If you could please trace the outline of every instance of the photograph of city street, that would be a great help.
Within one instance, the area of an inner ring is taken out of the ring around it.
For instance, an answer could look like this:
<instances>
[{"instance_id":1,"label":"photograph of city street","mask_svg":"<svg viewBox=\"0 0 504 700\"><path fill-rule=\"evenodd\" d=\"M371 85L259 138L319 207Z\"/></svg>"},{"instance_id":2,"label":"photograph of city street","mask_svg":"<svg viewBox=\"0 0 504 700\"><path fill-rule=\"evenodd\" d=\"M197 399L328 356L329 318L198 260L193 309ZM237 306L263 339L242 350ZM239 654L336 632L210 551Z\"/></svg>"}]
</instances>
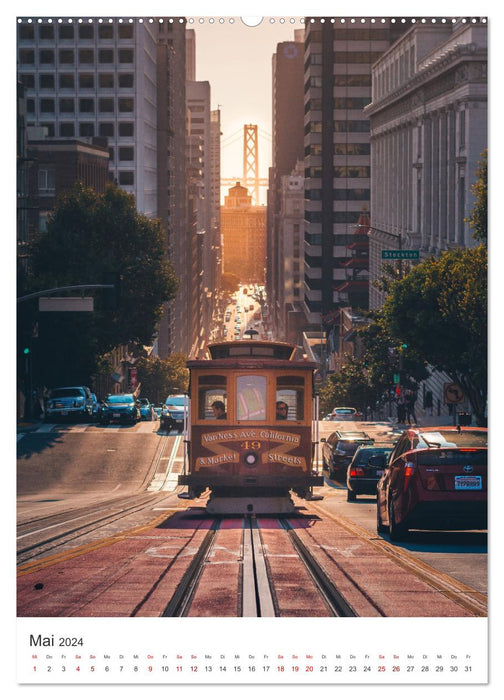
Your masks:
<instances>
[{"instance_id":1,"label":"photograph of city street","mask_svg":"<svg viewBox=\"0 0 504 700\"><path fill-rule=\"evenodd\" d=\"M232 618L441 618L473 623L488 616L487 553L487 19L479 17L148 17L22 17L16 18L17 264L17 618ZM31 654L49 644L43 633L31 633ZM464 683L462 662L451 675Z\"/></svg>"}]
</instances>

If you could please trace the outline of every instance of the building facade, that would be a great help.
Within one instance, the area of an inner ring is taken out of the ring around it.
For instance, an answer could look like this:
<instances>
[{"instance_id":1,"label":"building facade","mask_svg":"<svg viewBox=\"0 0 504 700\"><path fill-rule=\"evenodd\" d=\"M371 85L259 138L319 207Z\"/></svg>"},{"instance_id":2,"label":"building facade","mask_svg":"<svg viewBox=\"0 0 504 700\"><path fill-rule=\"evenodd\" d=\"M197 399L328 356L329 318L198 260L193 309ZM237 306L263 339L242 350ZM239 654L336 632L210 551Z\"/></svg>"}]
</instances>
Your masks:
<instances>
[{"instance_id":1,"label":"building facade","mask_svg":"<svg viewBox=\"0 0 504 700\"><path fill-rule=\"evenodd\" d=\"M289 175L285 175L281 178L280 203L280 209L278 219L278 247L281 264L278 270L278 312L275 316L276 334L279 339L297 342L297 327L294 322L302 299L304 286L303 281L304 259L303 248L304 200L304 166L302 161L298 161L295 168Z\"/></svg>"},{"instance_id":2,"label":"building facade","mask_svg":"<svg viewBox=\"0 0 504 700\"><path fill-rule=\"evenodd\" d=\"M81 23L67 19L58 24L47 17L37 24L20 17L18 24L17 58L18 78L26 88L27 106L27 126L46 126L49 137L80 138L104 137L108 139L110 157L109 162L110 175L122 188L135 196L137 209L149 217L157 217L157 43L159 23L132 21L121 23L116 20L100 22L97 17Z\"/></svg>"},{"instance_id":3,"label":"building facade","mask_svg":"<svg viewBox=\"0 0 504 700\"><path fill-rule=\"evenodd\" d=\"M362 109L371 102L371 67L383 54L404 28L393 24L387 19L373 24L369 19L362 24L307 18L305 41L304 124L305 166L305 283L304 310L307 326L316 331L335 308L349 306L348 290L342 286L347 277L346 263L349 246L364 205L370 206L371 170L369 120Z\"/></svg>"},{"instance_id":4,"label":"building facade","mask_svg":"<svg viewBox=\"0 0 504 700\"><path fill-rule=\"evenodd\" d=\"M294 41L278 43L272 59L272 164L269 180L268 203L268 224L266 289L269 302L270 317L273 328L280 339L285 334L285 314L283 281L284 275L284 258L282 252L281 229L282 225L281 214L283 191L283 178L291 173L296 167L296 163L304 159L303 127L303 111L304 107L303 86L304 58L304 30L296 30Z\"/></svg>"},{"instance_id":5,"label":"building facade","mask_svg":"<svg viewBox=\"0 0 504 700\"><path fill-rule=\"evenodd\" d=\"M174 352L189 352L191 340L187 324L188 312L188 296L184 287L186 277L191 266L187 209L186 117L185 92L186 23L175 21L160 24L157 49L158 119L157 155L158 185L157 189L158 203L158 214L166 234L166 247L168 256L180 281L179 291L175 298L164 305L154 351L163 358Z\"/></svg>"},{"instance_id":6,"label":"building facade","mask_svg":"<svg viewBox=\"0 0 504 700\"><path fill-rule=\"evenodd\" d=\"M264 285L266 258L266 207L252 205L252 196L248 194L248 190L238 182L235 186L229 189L229 193L225 198L225 203L221 210L221 225L223 245L223 272L237 274L242 284L254 283Z\"/></svg>"},{"instance_id":7,"label":"building facade","mask_svg":"<svg viewBox=\"0 0 504 700\"><path fill-rule=\"evenodd\" d=\"M410 29L373 67L373 101L365 110L370 122L373 179L371 197L370 278L375 281L382 273L382 250L418 251L420 259L456 247L471 247L475 244L467 219L473 204L471 189L476 180L476 171L483 152L487 145L487 26L484 22L465 23L460 20L453 25L425 26L418 25ZM382 294L371 284L370 289L370 308L379 308L383 302Z\"/></svg>"}]
</instances>

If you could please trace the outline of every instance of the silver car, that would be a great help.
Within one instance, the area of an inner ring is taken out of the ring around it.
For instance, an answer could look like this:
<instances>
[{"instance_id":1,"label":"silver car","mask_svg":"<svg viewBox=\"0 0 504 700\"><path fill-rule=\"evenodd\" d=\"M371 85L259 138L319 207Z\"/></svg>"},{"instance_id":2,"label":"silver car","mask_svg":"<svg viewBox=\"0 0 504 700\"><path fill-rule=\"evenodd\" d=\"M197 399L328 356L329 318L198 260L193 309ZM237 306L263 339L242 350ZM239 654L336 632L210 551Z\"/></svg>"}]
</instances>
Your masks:
<instances>
[{"instance_id":1,"label":"silver car","mask_svg":"<svg viewBox=\"0 0 504 700\"><path fill-rule=\"evenodd\" d=\"M93 399L89 388L84 386L74 386L70 387L60 387L52 389L45 405L44 419L47 421L61 419L79 418L86 420L91 420L93 415Z\"/></svg>"}]
</instances>

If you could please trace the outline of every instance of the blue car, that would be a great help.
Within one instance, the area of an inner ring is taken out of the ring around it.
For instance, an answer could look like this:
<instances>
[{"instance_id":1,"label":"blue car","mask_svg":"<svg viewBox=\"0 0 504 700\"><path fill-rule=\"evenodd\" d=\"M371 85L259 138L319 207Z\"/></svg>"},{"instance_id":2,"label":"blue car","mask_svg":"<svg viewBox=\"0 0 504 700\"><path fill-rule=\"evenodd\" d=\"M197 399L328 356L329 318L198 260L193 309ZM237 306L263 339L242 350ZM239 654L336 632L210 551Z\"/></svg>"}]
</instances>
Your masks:
<instances>
[{"instance_id":1,"label":"blue car","mask_svg":"<svg viewBox=\"0 0 504 700\"><path fill-rule=\"evenodd\" d=\"M141 420L151 421L156 419L157 417L153 406L150 402L148 398L139 398L139 404L140 414Z\"/></svg>"},{"instance_id":2,"label":"blue car","mask_svg":"<svg viewBox=\"0 0 504 700\"><path fill-rule=\"evenodd\" d=\"M108 396L103 403L100 415L100 422L106 424L112 421L126 422L134 424L140 419L140 409L137 400L133 394L113 394Z\"/></svg>"}]
</instances>

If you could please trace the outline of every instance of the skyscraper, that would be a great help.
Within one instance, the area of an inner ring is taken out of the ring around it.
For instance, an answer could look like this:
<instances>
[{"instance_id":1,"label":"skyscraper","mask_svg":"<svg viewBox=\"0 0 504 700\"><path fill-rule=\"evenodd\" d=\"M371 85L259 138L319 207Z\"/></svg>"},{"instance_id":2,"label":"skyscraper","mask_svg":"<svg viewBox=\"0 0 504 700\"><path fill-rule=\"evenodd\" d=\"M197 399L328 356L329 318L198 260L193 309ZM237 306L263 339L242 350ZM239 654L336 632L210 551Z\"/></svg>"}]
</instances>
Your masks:
<instances>
[{"instance_id":1,"label":"skyscraper","mask_svg":"<svg viewBox=\"0 0 504 700\"><path fill-rule=\"evenodd\" d=\"M325 317L336 308L349 305L347 286L339 292L334 289L349 279L345 265L354 230L365 205L369 211L370 189L370 154L369 121L362 109L371 102L371 67L405 28L393 25L388 19L374 20L362 18L359 22L342 19L335 20L315 18L313 22L308 18L306 25L305 48L305 119L304 123L305 143L305 287L304 310L309 325L314 329L320 329Z\"/></svg>"},{"instance_id":2,"label":"skyscraper","mask_svg":"<svg viewBox=\"0 0 504 700\"><path fill-rule=\"evenodd\" d=\"M107 137L110 154L109 168L111 177L125 190L134 194L138 210L148 216L157 217L157 79L156 50L159 22L104 20L89 18L79 21L68 18L58 22L46 17L36 24L21 17L18 21L18 79L26 87L27 107L27 126L46 126L50 137Z\"/></svg>"},{"instance_id":3,"label":"skyscraper","mask_svg":"<svg viewBox=\"0 0 504 700\"><path fill-rule=\"evenodd\" d=\"M272 126L273 130L272 159L268 197L267 250L267 292L270 303L271 320L281 338L285 330L284 325L285 317L283 281L283 273L284 261L282 251L281 233L282 223L280 219L282 200L282 178L290 174L296 167L296 163L303 160L304 154L303 131L303 87L304 57L303 30L296 30L295 41L279 43L272 58Z\"/></svg>"}]
</instances>

